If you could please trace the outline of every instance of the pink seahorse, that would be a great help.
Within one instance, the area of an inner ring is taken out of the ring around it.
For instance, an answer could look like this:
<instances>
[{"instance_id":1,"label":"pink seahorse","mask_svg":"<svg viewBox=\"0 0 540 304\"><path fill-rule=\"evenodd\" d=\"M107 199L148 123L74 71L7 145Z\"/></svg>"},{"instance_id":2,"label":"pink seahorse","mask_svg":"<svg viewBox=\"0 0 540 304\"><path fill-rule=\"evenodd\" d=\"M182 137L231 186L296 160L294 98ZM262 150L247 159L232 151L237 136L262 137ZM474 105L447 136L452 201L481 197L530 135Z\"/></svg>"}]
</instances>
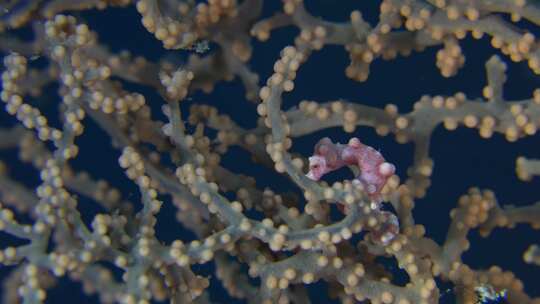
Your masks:
<instances>
[{"instance_id":1,"label":"pink seahorse","mask_svg":"<svg viewBox=\"0 0 540 304\"><path fill-rule=\"evenodd\" d=\"M371 200L371 207L382 216L385 220L379 227L372 231L372 235L373 239L386 245L399 231L398 221L396 216L389 212L379 210L382 199L381 191L390 176L394 174L395 170L395 166L385 160L381 153L369 146L362 144L358 138L351 138L346 146L339 143L334 144L328 137L324 137L316 145L314 149L314 155L309 158L309 172L305 175L312 180L318 180L327 173L338 169L344 166L357 166L360 171L353 181L353 183L362 188Z\"/></svg>"}]
</instances>

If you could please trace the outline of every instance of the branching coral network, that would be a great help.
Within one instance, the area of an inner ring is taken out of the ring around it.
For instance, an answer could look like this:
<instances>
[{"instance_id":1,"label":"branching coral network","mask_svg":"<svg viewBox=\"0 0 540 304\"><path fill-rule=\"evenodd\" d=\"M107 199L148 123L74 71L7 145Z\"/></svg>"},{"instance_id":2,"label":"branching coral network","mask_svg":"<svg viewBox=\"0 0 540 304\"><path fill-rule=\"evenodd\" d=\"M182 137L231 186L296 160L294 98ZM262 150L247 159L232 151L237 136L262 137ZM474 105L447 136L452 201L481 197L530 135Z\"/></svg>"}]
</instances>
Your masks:
<instances>
[{"instance_id":1,"label":"branching coral network","mask_svg":"<svg viewBox=\"0 0 540 304\"><path fill-rule=\"evenodd\" d=\"M501 205L494 190L474 188L464 193L450 213L451 222L442 245L427 235L425 226L416 223L412 211L430 187L434 166L429 144L438 125L450 130L462 127L477 129L481 140L501 133L510 143L534 136L540 123L540 88L530 92L528 99L507 101L503 92L508 62L527 62L531 73L540 74L540 47L533 29L540 25L540 4L530 0L380 0L376 24L368 23L359 10L351 11L349 21L340 23L314 16L302 0L283 0L281 10L270 16L263 15L263 0L105 0L14 0L0 4L0 50L4 53L1 97L11 121L0 128L0 150L18 150L18 161L32 167L39 184L33 189L13 171L13 158L0 162L0 229L2 234L0 266L12 269L3 282L2 296L5 303L42 303L62 276L81 283L86 294L97 294L101 302L140 303L167 301L174 303L210 303L216 280L230 296L251 303L311 303L309 285L324 281L331 297L345 303L379 303L418 304L439 303L446 291L442 284L452 284L455 303L477 303L493 296L515 304L540 303L524 291L524 283L511 272L496 266L481 270L465 263L461 256L469 249L468 232L477 231L486 238L496 228L506 229L521 224L540 229L540 202L518 207ZM460 91L450 96L424 95L407 114L390 103L378 107L342 100L316 102L305 100L285 111L282 97L295 89L296 76L310 57L327 46L342 46L351 61L344 69L345 76L361 84L368 80L371 66L378 60L390 60L437 46L436 65L443 77L455 77L466 63L459 41L469 35L476 39L489 36L492 47L502 52L485 62L487 82L482 91L483 98L470 98ZM135 7L145 29L173 54L191 53L185 64L178 64L169 57L156 60L109 50L84 20L85 11L129 10ZM108 181L74 167L89 121L98 126L114 148L119 151L118 166L138 189L136 198L126 197ZM194 92L211 93L220 82L240 79L248 102L256 103L257 127L245 128L213 106L195 101L189 109L184 105ZM235 145L248 152L259 166L274 170L298 188L303 197L269 188L261 189L251 177L235 173L222 164L223 155ZM256 51L254 40L264 44L274 32L287 27L298 29L298 35L282 50L269 79L263 79L248 63ZM393 134L397 142L414 144L414 157L405 177L400 179L392 162L392 151L378 152L354 132L361 126L373 128L379 136ZM190 241L180 232L172 243L161 240L156 233L160 209L172 204L178 222L196 236ZM293 140L332 127L341 127L351 140L343 145L329 137L313 143L313 156L292 152ZM540 160L520 156L515 163L517 176L526 183L540 174ZM319 180L324 174L349 165L355 177L331 183ZM392 259L406 275L406 283L398 284L379 258ZM540 267L540 246L534 242L522 253L524 262ZM80 198L87 197L102 210L88 221ZM40 100L55 83L60 102L48 108ZM156 91L159 101L129 88L131 83ZM215 277L199 273L198 264L215 264ZM33 40L22 39L21 29L32 32Z\"/></svg>"}]
</instances>

